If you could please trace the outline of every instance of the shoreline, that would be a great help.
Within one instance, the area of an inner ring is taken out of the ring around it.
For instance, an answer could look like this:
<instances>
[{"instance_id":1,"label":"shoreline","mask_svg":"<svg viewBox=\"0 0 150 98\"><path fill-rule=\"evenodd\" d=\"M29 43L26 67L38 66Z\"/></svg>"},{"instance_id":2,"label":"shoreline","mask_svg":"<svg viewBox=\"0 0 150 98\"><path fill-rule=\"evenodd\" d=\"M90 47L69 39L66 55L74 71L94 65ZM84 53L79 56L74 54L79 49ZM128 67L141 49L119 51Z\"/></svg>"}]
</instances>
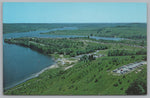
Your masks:
<instances>
[{"instance_id":1,"label":"shoreline","mask_svg":"<svg viewBox=\"0 0 150 98\"><path fill-rule=\"evenodd\" d=\"M20 81L19 82L5 88L2 88L7 91L8 90L16 86L25 82L29 80L37 77L44 72L49 69L58 68L63 65L65 64L61 64L59 67L58 62L64 63L62 62L64 62L63 59L58 58L56 59L55 57L51 56L54 61L54 64L50 65L47 67L46 67L38 72L35 73L30 75L30 76Z\"/></svg>"},{"instance_id":2,"label":"shoreline","mask_svg":"<svg viewBox=\"0 0 150 98\"><path fill-rule=\"evenodd\" d=\"M56 63L54 64L53 64L45 68L38 72L33 75L36 76L32 78L34 78L37 77L45 71L49 69L56 68L60 67L57 65L57 63Z\"/></svg>"},{"instance_id":3,"label":"shoreline","mask_svg":"<svg viewBox=\"0 0 150 98\"><path fill-rule=\"evenodd\" d=\"M25 82L29 80L37 77L45 71L49 69L56 68L60 67L56 64L53 64L43 69L36 73L32 74L28 77L12 85L2 89L7 90L8 90L16 86Z\"/></svg>"},{"instance_id":4,"label":"shoreline","mask_svg":"<svg viewBox=\"0 0 150 98\"><path fill-rule=\"evenodd\" d=\"M17 82L18 83L15 83L9 86L4 88L3 86L4 91L5 90L8 90L16 86L25 82L29 80L37 77L45 71L49 69L56 68L60 67L56 64L58 63L56 59L52 56L51 56L53 61L55 62L51 65L49 65L49 66L44 68L37 72L32 74L26 78ZM49 55L48 54L48 56L49 56Z\"/></svg>"},{"instance_id":5,"label":"shoreline","mask_svg":"<svg viewBox=\"0 0 150 98\"><path fill-rule=\"evenodd\" d=\"M49 65L49 66L44 68L38 72L32 74L28 77L20 81L19 82L12 85L8 87L4 88L4 90L8 90L16 86L25 82L29 80L37 77L44 72L49 69L55 68L64 67L64 70L66 70L74 66L75 65L70 63L69 66L64 66L68 61L71 62L77 62L80 57L84 55L85 55L87 54L83 54L79 55L75 57L72 57L77 59L75 61L71 61L66 58L62 55L58 55L60 56L57 58L54 57L56 56L49 55L47 56L51 56L53 61L55 62L51 65ZM95 52L88 54L88 55L97 53L98 52L100 51L98 50L95 51Z\"/></svg>"},{"instance_id":6,"label":"shoreline","mask_svg":"<svg viewBox=\"0 0 150 98\"><path fill-rule=\"evenodd\" d=\"M77 60L72 61L68 60L68 58L66 58L62 55L58 55L60 56L57 58L56 57L52 55L47 55L50 56L51 56L53 61L55 62L51 65L49 65L49 66L44 68L38 72L32 74L28 77L20 81L19 82L5 88L2 88L7 91L8 90L16 86L25 82L29 80L37 77L44 72L49 69L55 68L64 67L64 70L66 70L74 66L75 65L70 63L75 62L77 62L80 57L84 55L86 55L88 54L82 54L80 55L79 55L75 57L72 57L76 59ZM97 50L94 52L89 54L88 55L93 54L97 53L99 50ZM68 63L69 61L69 66L63 66L67 63Z\"/></svg>"}]
</instances>

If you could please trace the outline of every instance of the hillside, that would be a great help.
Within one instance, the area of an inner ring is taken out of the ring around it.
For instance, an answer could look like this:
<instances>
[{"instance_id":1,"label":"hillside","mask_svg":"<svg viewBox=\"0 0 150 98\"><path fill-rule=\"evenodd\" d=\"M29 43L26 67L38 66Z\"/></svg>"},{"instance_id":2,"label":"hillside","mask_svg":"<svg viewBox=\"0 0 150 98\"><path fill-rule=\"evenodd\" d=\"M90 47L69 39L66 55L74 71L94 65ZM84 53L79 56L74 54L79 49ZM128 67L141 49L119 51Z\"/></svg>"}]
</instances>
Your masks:
<instances>
[{"instance_id":1,"label":"hillside","mask_svg":"<svg viewBox=\"0 0 150 98\"><path fill-rule=\"evenodd\" d=\"M84 37L81 41L81 38L77 40L71 39L54 39L46 38L48 39L36 38L19 38L15 39L5 40L5 42L13 44L24 45L27 47L31 47L26 45L30 44L31 45L31 40L33 44L34 42L33 46L39 46L44 47L41 49L44 49L48 43L50 44L52 40L54 45L58 45L53 42L55 42L59 44L59 41L61 41L63 46L72 42L75 43L77 42L79 46L82 45L84 50L85 47L91 47L89 46L85 46L90 43L91 43L91 45L97 44L98 45L108 47L105 49L97 49L92 46L93 48L91 49L100 50L92 54L93 56L89 55L85 55L90 53L88 52L84 53L84 56L81 57L64 54L59 53L56 49L55 54L50 54L58 59L61 58L63 59L61 55L63 55L64 59L66 59L70 60L74 58L80 58L77 62L68 64L60 65L59 67L46 70L45 72L41 74L37 77L29 80L12 88L5 91L4 94L7 95L129 95L127 94L136 95L140 94L144 95L147 94L147 70L146 72L147 65L145 64L130 71L124 74L116 74L112 71L122 66L132 63L137 62L146 61L146 52L138 52L141 51L146 51L146 49L142 47L138 47L133 45L127 45L123 43L122 44L117 42L118 41L112 43L109 40L109 43L104 41L103 43L98 41L95 41L88 39L85 40ZM76 45L69 48L73 49L75 52L76 50ZM102 54L104 56L96 57L95 59L95 53L96 53L96 55ZM66 41L70 41L67 44ZM79 50L83 48L78 48ZM64 47L61 48L65 49ZM115 52L118 51L120 52ZM72 67L67 67L70 66Z\"/></svg>"}]
</instances>

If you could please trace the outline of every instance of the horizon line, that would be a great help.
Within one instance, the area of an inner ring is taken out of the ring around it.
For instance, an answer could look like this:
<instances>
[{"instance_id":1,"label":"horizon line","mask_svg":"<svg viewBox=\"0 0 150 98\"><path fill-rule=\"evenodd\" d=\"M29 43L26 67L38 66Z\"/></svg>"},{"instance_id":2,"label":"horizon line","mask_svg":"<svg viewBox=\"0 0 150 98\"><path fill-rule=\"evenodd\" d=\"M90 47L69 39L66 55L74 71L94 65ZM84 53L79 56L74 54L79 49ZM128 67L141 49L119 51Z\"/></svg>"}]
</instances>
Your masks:
<instances>
[{"instance_id":1,"label":"horizon line","mask_svg":"<svg viewBox=\"0 0 150 98\"><path fill-rule=\"evenodd\" d=\"M99 23L112 23L110 22L71 22L73 23L69 22L71 23L65 22L67 23L64 22L60 23L62 22L58 23L2 23L5 24L75 24L82 23L80 24L89 23L96 23L94 24ZM114 23L148 23L146 22L111 22Z\"/></svg>"}]
</instances>

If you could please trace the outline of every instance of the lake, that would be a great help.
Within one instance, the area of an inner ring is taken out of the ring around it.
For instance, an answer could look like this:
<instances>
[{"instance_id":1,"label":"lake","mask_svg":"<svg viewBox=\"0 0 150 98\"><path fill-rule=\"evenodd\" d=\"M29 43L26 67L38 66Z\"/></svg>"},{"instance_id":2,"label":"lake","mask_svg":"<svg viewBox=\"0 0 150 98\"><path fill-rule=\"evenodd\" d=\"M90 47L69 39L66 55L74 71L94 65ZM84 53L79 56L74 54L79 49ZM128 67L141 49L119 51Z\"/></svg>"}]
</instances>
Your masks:
<instances>
[{"instance_id":1,"label":"lake","mask_svg":"<svg viewBox=\"0 0 150 98\"><path fill-rule=\"evenodd\" d=\"M44 55L33 50L29 48L16 45L12 44L8 44L4 42L3 43L3 79L4 79L3 83L4 85L4 89L7 89L12 87L23 82L36 76L36 72L37 73L43 69L54 64L55 63L51 57L49 56ZM39 34L41 33L45 33L50 31L63 30L73 30L78 29L75 27L63 27L65 28L50 29L52 30L42 31L22 32L20 33L8 33L3 35L3 39L7 38L11 38L28 37L36 37L49 38L47 37L56 38L62 38L79 37L84 37L86 36L68 35L53 35ZM112 38L98 37L94 37L94 36L90 38L92 38L96 39L113 40L119 40L122 38Z\"/></svg>"},{"instance_id":2,"label":"lake","mask_svg":"<svg viewBox=\"0 0 150 98\"><path fill-rule=\"evenodd\" d=\"M4 43L4 48L3 53L4 51L3 58L3 67L4 75L3 73L4 81L4 88L6 89L12 87L17 84L27 80L28 79L35 76L33 76L33 75L38 72L42 70L44 68L49 66L53 64L54 62L50 56L48 56L44 55L32 50L29 48L24 47L11 44Z\"/></svg>"}]
</instances>

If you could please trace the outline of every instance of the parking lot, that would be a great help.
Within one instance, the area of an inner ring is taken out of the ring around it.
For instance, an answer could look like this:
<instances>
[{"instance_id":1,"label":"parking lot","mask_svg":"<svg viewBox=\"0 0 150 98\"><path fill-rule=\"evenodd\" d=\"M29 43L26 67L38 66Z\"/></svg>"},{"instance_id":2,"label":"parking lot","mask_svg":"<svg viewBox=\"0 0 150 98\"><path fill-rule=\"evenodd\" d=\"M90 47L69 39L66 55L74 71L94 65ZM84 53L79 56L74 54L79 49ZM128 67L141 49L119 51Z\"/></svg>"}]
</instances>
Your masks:
<instances>
[{"instance_id":1,"label":"parking lot","mask_svg":"<svg viewBox=\"0 0 150 98\"><path fill-rule=\"evenodd\" d=\"M133 70L143 65L147 64L147 62L145 61L141 61L143 62L136 62L125 65L118 68L112 71L115 73L120 74L124 74Z\"/></svg>"}]
</instances>

